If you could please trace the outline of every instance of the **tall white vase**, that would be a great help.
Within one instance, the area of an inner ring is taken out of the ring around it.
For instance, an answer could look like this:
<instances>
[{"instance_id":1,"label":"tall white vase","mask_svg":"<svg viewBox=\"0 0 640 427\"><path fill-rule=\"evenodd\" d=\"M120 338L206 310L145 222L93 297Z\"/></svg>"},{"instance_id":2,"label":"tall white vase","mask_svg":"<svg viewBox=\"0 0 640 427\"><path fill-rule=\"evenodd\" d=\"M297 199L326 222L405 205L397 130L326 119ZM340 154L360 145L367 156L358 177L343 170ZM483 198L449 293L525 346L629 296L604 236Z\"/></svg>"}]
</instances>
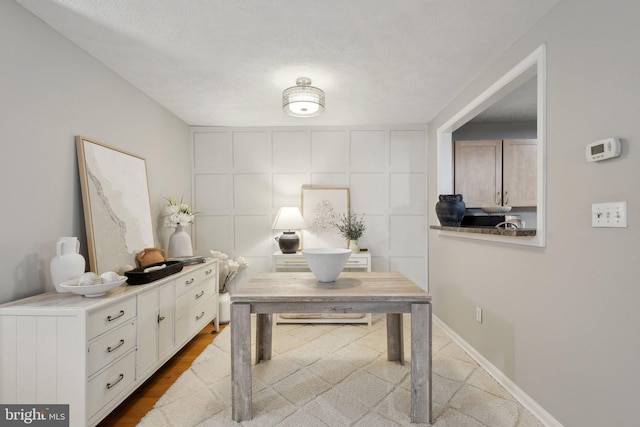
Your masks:
<instances>
[{"instance_id":1,"label":"tall white vase","mask_svg":"<svg viewBox=\"0 0 640 427\"><path fill-rule=\"evenodd\" d=\"M181 257L188 257L193 256L193 252L191 240L190 236L185 230L184 232L183 226L177 226L173 234L169 238L168 251L168 257L174 258Z\"/></svg>"},{"instance_id":2,"label":"tall white vase","mask_svg":"<svg viewBox=\"0 0 640 427\"><path fill-rule=\"evenodd\" d=\"M61 237L56 244L56 255L52 260L50 266L52 280L57 291L61 293L70 292L58 286L63 282L80 277L85 271L86 263L84 257L79 254L79 242L76 237Z\"/></svg>"},{"instance_id":3,"label":"tall white vase","mask_svg":"<svg viewBox=\"0 0 640 427\"><path fill-rule=\"evenodd\" d=\"M223 292L225 293L220 293L219 298L219 323L226 324L224 323L229 323L230 319L230 296L229 292Z\"/></svg>"}]
</instances>

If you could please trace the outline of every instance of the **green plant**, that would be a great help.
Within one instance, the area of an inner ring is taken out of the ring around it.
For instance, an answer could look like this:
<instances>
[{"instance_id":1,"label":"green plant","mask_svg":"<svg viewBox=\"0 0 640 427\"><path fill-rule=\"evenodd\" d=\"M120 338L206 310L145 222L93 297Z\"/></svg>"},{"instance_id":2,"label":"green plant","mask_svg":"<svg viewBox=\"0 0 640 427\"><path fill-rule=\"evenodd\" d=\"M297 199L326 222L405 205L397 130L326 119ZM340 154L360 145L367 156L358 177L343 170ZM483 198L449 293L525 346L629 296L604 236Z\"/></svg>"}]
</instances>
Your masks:
<instances>
[{"instance_id":1,"label":"green plant","mask_svg":"<svg viewBox=\"0 0 640 427\"><path fill-rule=\"evenodd\" d=\"M364 214L359 217L358 214L349 212L348 213L339 215L336 222L334 224L343 237L349 240L359 240L366 229L364 222Z\"/></svg>"}]
</instances>

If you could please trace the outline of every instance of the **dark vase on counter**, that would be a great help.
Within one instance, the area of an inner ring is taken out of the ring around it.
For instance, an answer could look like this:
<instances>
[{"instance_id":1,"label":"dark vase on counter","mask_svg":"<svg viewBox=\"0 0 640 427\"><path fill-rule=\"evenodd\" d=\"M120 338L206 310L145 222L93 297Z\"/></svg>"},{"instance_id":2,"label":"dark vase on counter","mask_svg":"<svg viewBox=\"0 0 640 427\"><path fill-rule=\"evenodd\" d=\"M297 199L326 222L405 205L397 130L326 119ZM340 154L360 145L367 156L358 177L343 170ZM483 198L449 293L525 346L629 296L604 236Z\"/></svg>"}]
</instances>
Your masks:
<instances>
[{"instance_id":1,"label":"dark vase on counter","mask_svg":"<svg viewBox=\"0 0 640 427\"><path fill-rule=\"evenodd\" d=\"M463 200L463 196L460 194L441 194L435 208L437 216L440 222L441 226L446 226L459 227L466 211L466 206Z\"/></svg>"}]
</instances>

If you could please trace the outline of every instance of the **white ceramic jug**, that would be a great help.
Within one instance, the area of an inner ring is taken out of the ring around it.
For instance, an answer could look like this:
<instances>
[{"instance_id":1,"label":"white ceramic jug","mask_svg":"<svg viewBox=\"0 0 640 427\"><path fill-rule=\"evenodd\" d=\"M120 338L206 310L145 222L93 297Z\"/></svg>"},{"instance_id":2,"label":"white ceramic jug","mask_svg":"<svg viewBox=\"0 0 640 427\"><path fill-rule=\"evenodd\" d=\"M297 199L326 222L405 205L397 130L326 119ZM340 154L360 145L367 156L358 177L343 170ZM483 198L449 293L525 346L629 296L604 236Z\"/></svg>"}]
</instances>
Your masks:
<instances>
[{"instance_id":1,"label":"white ceramic jug","mask_svg":"<svg viewBox=\"0 0 640 427\"><path fill-rule=\"evenodd\" d=\"M62 237L57 241L56 248L56 256L52 259L50 267L52 280L58 292L69 292L58 286L62 282L80 277L85 271L86 262L83 256L79 254L79 250L80 244L77 237Z\"/></svg>"},{"instance_id":2,"label":"white ceramic jug","mask_svg":"<svg viewBox=\"0 0 640 427\"><path fill-rule=\"evenodd\" d=\"M79 254L80 243L76 237L62 237L57 240L56 247L57 256L63 255L74 254Z\"/></svg>"}]
</instances>

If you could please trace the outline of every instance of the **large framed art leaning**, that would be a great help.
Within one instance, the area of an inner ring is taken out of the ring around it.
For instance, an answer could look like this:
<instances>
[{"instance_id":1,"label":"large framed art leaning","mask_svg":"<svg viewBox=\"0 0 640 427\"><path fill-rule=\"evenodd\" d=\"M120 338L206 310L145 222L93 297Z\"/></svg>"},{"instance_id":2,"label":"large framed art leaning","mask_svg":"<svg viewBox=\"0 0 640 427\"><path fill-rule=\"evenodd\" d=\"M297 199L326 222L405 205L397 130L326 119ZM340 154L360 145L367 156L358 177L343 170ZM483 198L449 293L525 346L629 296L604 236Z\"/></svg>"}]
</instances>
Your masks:
<instances>
[{"instance_id":1,"label":"large framed art leaning","mask_svg":"<svg viewBox=\"0 0 640 427\"><path fill-rule=\"evenodd\" d=\"M118 271L125 265L135 266L135 255L142 249L155 247L149 193L146 160L142 157L78 135L76 141L80 179L87 236L90 270L98 274L107 271Z\"/></svg>"}]
</instances>

